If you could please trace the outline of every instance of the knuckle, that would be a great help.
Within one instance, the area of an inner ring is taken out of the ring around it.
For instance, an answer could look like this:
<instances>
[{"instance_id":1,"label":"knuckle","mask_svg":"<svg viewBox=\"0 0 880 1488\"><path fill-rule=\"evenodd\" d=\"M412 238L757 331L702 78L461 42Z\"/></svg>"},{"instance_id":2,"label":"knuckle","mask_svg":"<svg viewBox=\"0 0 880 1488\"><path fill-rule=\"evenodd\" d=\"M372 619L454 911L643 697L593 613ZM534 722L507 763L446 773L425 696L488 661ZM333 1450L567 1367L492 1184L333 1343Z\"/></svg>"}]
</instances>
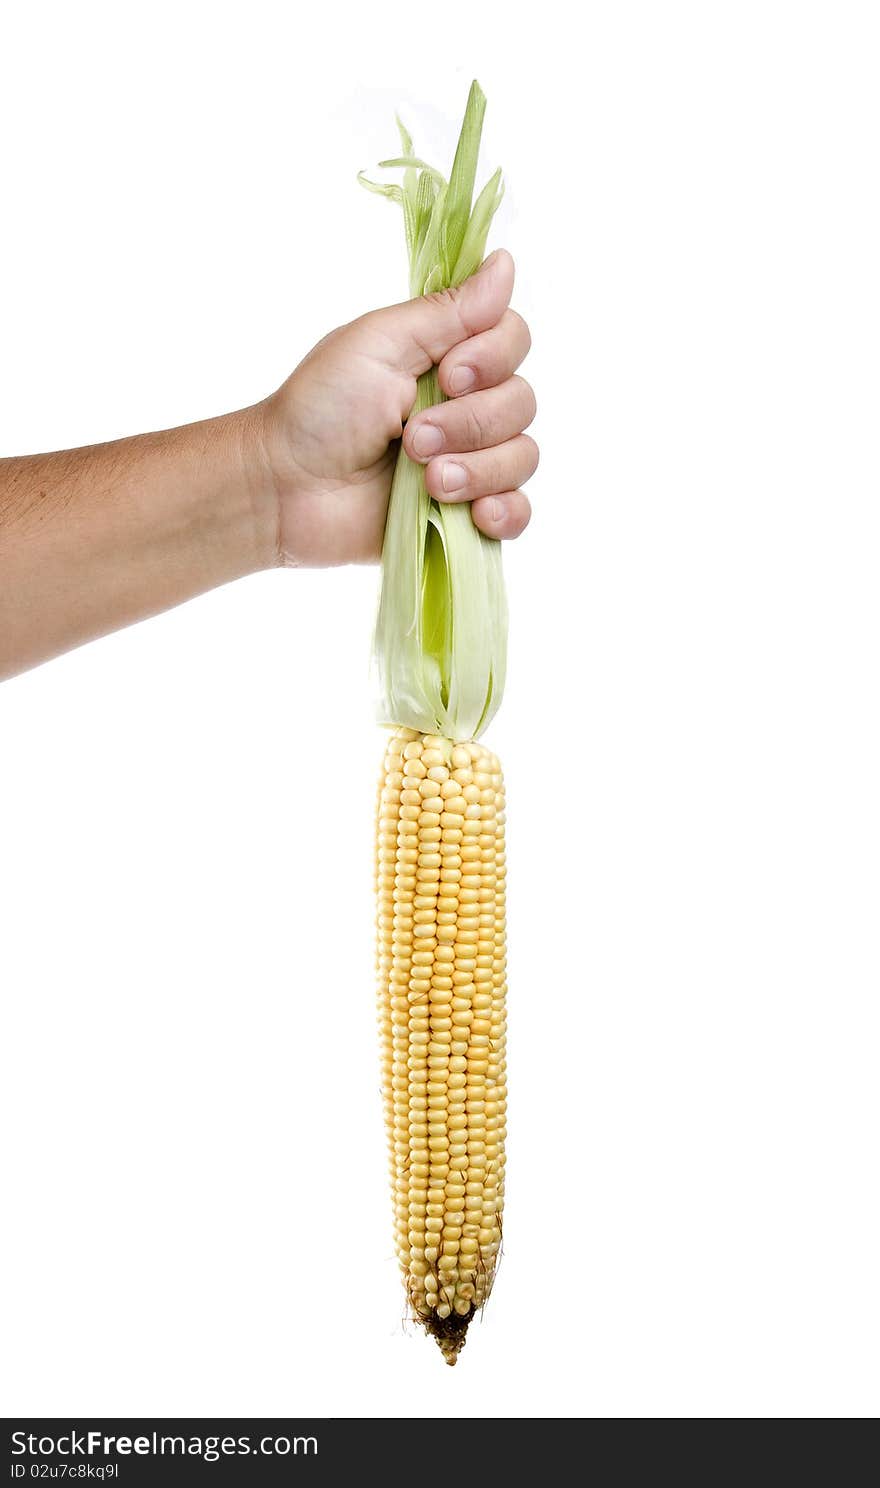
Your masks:
<instances>
[{"instance_id":1,"label":"knuckle","mask_svg":"<svg viewBox=\"0 0 880 1488\"><path fill-rule=\"evenodd\" d=\"M511 327L522 346L524 355L531 349L532 341L531 334L527 322L516 310L508 310L511 320Z\"/></svg>"},{"instance_id":2,"label":"knuckle","mask_svg":"<svg viewBox=\"0 0 880 1488\"><path fill-rule=\"evenodd\" d=\"M463 339L468 337L470 333L465 321L462 309L461 286L452 288L442 288L431 292L425 297L428 302L454 314L461 330Z\"/></svg>"},{"instance_id":3,"label":"knuckle","mask_svg":"<svg viewBox=\"0 0 880 1488\"><path fill-rule=\"evenodd\" d=\"M537 399L531 384L519 375L516 379L521 396L524 422L523 428L528 427L537 415Z\"/></svg>"},{"instance_id":4,"label":"knuckle","mask_svg":"<svg viewBox=\"0 0 880 1488\"><path fill-rule=\"evenodd\" d=\"M475 449L480 449L491 443L487 426L478 408L472 404L465 409L464 436L469 447Z\"/></svg>"},{"instance_id":5,"label":"knuckle","mask_svg":"<svg viewBox=\"0 0 880 1488\"><path fill-rule=\"evenodd\" d=\"M429 303L442 307L454 306L456 302L456 291L450 288L442 288L431 292L425 297Z\"/></svg>"},{"instance_id":6,"label":"knuckle","mask_svg":"<svg viewBox=\"0 0 880 1488\"><path fill-rule=\"evenodd\" d=\"M525 447L528 457L528 461L532 474L536 471L540 462L540 452L539 447L536 442L531 436L525 434L521 436L525 442Z\"/></svg>"}]
</instances>

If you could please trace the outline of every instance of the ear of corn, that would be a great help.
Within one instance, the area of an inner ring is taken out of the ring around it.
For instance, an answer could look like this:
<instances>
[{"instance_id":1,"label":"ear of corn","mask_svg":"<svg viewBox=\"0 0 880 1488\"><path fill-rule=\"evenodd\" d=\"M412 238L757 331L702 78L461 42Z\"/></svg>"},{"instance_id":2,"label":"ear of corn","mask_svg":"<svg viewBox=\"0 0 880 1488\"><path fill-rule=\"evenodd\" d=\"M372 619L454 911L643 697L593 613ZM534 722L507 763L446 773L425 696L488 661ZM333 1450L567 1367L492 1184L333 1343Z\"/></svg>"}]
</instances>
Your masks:
<instances>
[{"instance_id":1,"label":"ear of corn","mask_svg":"<svg viewBox=\"0 0 880 1488\"><path fill-rule=\"evenodd\" d=\"M448 740L400 727L388 739L380 784L377 832L377 966L383 1090L398 1259L413 1313L438 1343L448 1364L454 1364L471 1320L491 1291L501 1241L506 1097L505 1032L505 916L504 787L498 759L479 744L454 745Z\"/></svg>"},{"instance_id":2,"label":"ear of corn","mask_svg":"<svg viewBox=\"0 0 880 1488\"><path fill-rule=\"evenodd\" d=\"M377 837L377 964L383 1088L398 1257L412 1311L454 1365L470 1322L491 1292L501 1243L506 1095L505 1052L505 913L504 788L498 759L475 740L502 702L506 663L507 613L499 545L474 528L468 506L438 503L427 495L423 470L400 450L392 484L382 557L382 579L374 652L381 690L380 719L395 728L388 738L379 791ZM404 170L403 185L369 186L403 206L413 296L458 284L480 266L491 220L502 194L498 172L472 202L485 99L473 83L449 182L414 155L409 133L400 125L402 155L383 164ZM442 400L433 369L418 380L416 412Z\"/></svg>"}]
</instances>

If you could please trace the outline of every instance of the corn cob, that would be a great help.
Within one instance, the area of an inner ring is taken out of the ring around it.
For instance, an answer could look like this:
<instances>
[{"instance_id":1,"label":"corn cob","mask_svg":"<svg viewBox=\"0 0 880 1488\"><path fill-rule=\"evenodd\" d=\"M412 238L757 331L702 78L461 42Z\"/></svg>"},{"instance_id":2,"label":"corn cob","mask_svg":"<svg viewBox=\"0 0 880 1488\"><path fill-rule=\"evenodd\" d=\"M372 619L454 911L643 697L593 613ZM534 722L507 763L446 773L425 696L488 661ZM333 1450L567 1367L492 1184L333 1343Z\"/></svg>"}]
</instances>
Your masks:
<instances>
[{"instance_id":1,"label":"corn cob","mask_svg":"<svg viewBox=\"0 0 880 1488\"><path fill-rule=\"evenodd\" d=\"M447 1363L454 1366L471 1319L490 1294L501 1241L506 1093L505 1064L505 917L504 786L498 759L478 743L461 744L399 727L388 738L380 783L377 819L377 969L383 1093L398 1257L412 1311L437 1342Z\"/></svg>"}]
</instances>

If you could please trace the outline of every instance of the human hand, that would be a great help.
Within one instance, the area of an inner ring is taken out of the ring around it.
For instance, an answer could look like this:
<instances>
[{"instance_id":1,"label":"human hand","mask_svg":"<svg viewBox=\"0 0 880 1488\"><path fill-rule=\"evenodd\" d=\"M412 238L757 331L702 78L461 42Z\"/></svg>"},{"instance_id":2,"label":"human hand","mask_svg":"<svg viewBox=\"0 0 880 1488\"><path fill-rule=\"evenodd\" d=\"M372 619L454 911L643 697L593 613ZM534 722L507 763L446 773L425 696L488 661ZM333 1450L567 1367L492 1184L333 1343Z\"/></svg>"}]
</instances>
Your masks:
<instances>
[{"instance_id":1,"label":"human hand","mask_svg":"<svg viewBox=\"0 0 880 1488\"><path fill-rule=\"evenodd\" d=\"M538 467L538 446L524 431L535 416L535 397L529 384L515 373L530 348L527 324L509 306L515 272L510 254L500 249L463 286L368 313L327 335L306 357L281 388L261 405L263 437L271 482L277 495L280 561L291 566L322 566L375 561L380 557L387 504L399 439L413 459L426 466L427 492L441 501L471 501L473 522L491 538L514 538L526 528L531 505L520 487ZM415 399L417 377L437 363L440 387L450 400L407 420Z\"/></svg>"}]
</instances>

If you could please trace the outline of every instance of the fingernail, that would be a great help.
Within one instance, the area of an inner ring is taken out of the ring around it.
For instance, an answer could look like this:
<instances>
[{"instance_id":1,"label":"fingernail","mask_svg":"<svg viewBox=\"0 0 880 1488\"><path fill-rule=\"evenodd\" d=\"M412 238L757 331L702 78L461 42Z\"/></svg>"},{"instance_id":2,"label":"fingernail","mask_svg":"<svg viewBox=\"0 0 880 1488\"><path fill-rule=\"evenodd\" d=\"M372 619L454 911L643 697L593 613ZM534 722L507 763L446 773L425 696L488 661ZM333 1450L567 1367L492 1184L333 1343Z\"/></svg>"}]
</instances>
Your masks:
<instances>
[{"instance_id":1,"label":"fingernail","mask_svg":"<svg viewBox=\"0 0 880 1488\"><path fill-rule=\"evenodd\" d=\"M492 498L490 512L491 520L496 523L500 521L504 514L504 506L502 501L497 498Z\"/></svg>"},{"instance_id":2,"label":"fingernail","mask_svg":"<svg viewBox=\"0 0 880 1488\"><path fill-rule=\"evenodd\" d=\"M498 258L498 250L494 250L486 259L481 266L481 272L490 268Z\"/></svg>"},{"instance_id":3,"label":"fingernail","mask_svg":"<svg viewBox=\"0 0 880 1488\"><path fill-rule=\"evenodd\" d=\"M439 453L443 446L444 441L441 431L434 425L426 423L419 426L413 436L412 444L414 452L418 457L427 459Z\"/></svg>"},{"instance_id":4,"label":"fingernail","mask_svg":"<svg viewBox=\"0 0 880 1488\"><path fill-rule=\"evenodd\" d=\"M455 394L465 393L476 382L476 372L468 366L460 366L453 369L450 374L449 383L451 391Z\"/></svg>"},{"instance_id":5,"label":"fingernail","mask_svg":"<svg viewBox=\"0 0 880 1488\"><path fill-rule=\"evenodd\" d=\"M452 462L446 462L442 469L441 479L443 491L449 493L460 490L467 484L467 470L459 464Z\"/></svg>"}]
</instances>

